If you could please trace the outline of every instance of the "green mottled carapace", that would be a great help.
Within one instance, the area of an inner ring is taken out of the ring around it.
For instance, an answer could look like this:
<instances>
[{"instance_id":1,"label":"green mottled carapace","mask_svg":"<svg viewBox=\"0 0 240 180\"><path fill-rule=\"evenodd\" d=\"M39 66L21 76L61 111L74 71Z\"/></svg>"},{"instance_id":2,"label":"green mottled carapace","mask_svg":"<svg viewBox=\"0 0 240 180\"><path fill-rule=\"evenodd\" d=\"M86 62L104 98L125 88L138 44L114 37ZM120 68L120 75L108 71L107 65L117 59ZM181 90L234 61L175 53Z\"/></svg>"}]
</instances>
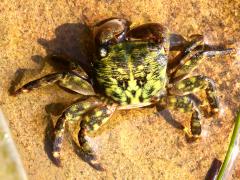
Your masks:
<instances>
[{"instance_id":1,"label":"green mottled carapace","mask_svg":"<svg viewBox=\"0 0 240 180\"><path fill-rule=\"evenodd\" d=\"M139 107L142 106L149 105L153 99L159 99L160 96L166 93L167 72L166 74L167 64L168 60L167 55L163 47L155 43L141 41L131 42L126 41L120 43L109 46L106 54L93 64L96 80L100 88L107 96L111 98L122 106L127 105Z\"/></svg>"}]
</instances>

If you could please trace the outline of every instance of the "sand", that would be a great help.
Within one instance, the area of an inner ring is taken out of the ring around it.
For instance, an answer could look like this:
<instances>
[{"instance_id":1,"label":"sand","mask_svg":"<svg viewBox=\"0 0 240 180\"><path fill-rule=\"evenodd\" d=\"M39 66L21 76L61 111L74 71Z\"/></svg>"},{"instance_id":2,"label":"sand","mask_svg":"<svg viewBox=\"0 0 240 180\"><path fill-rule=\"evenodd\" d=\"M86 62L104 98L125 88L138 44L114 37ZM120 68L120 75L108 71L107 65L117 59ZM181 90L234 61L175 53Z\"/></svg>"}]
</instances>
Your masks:
<instances>
[{"instance_id":1,"label":"sand","mask_svg":"<svg viewBox=\"0 0 240 180\"><path fill-rule=\"evenodd\" d=\"M95 170L77 156L68 137L64 142L62 157L62 167L57 167L52 163L47 154L49 147L46 140L46 128L50 118L48 104L55 103L62 103L69 105L80 96L71 94L56 86L43 88L30 93L12 97L8 93L12 80L16 80L15 84L20 86L29 81L57 70L50 65L41 68L46 56L53 53L64 53L79 60L87 67L91 56L88 52L88 41L87 37L88 31L84 23L91 24L103 19L111 17L121 17L129 19L136 25L148 22L158 22L168 27L171 31L187 37L193 34L203 34L205 42L209 44L222 44L233 43L235 47L239 47L240 33L240 2L236 0L229 1L223 0L215 1L159 0L144 1L118 0L89 1L77 0L70 1L60 0L56 1L38 0L33 1L21 0L17 1L9 0L1 0L0 8L0 105L6 117L9 121L9 125L18 150L20 154L29 179L136 179L204 179L211 162L215 158L223 160L226 152L231 132L233 127L235 114L240 101L240 79L239 72L240 66L239 57L231 56L217 57L203 61L194 73L209 76L216 82L220 99L221 109L219 117L213 118L203 118L202 122L203 126L202 138L194 143L187 143L183 132L175 127L171 122L175 120L188 124L191 115L173 111L163 111L160 116L154 108L150 108L116 112L108 124L101 129L99 133L91 137L91 144L94 148L106 170L102 173ZM240 179L239 164L237 169L229 179ZM24 73L24 78L15 78ZM55 123L57 116L51 116ZM23 69L36 69L27 71Z\"/></svg>"}]
</instances>

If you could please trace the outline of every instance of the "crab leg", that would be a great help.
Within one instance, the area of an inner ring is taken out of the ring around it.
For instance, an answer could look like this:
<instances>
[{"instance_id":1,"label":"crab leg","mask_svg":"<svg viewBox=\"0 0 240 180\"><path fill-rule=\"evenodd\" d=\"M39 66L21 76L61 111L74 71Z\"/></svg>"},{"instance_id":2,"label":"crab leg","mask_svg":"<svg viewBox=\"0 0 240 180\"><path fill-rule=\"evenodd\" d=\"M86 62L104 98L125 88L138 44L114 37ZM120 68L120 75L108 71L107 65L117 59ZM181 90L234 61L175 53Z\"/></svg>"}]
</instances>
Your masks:
<instances>
[{"instance_id":1,"label":"crab leg","mask_svg":"<svg viewBox=\"0 0 240 180\"><path fill-rule=\"evenodd\" d=\"M205 76L199 75L197 76L193 76L179 81L173 84L169 91L172 94L180 95L184 95L188 94L202 90L205 90L206 92L209 103L212 110L212 113L217 113L219 110L219 104L218 99L216 93L216 88L213 80Z\"/></svg>"},{"instance_id":2,"label":"crab leg","mask_svg":"<svg viewBox=\"0 0 240 180\"><path fill-rule=\"evenodd\" d=\"M109 120L111 116L114 112L116 108L116 105L113 104L107 105L106 104L98 107L97 107L88 113L84 115L83 119L80 124L81 129L80 130L78 135L79 143L82 148L83 151L87 154L92 155L92 150L89 145L85 137L87 134L98 130L99 128Z\"/></svg>"},{"instance_id":3,"label":"crab leg","mask_svg":"<svg viewBox=\"0 0 240 180\"><path fill-rule=\"evenodd\" d=\"M179 64L180 63L184 63L184 59L187 59L191 57L193 53L192 50L199 46L203 44L203 36L199 35L193 35L190 37L191 39L190 41L186 41L181 35L173 34L171 34L170 37L170 51L180 51L180 52L174 59L169 62L168 67L168 71L170 74L176 69Z\"/></svg>"},{"instance_id":4,"label":"crab leg","mask_svg":"<svg viewBox=\"0 0 240 180\"><path fill-rule=\"evenodd\" d=\"M209 50L205 51L203 50L199 50L193 51L184 56L180 63L176 68L172 74L171 82L178 81L176 80L182 79L188 74L196 68L200 61L208 57L218 56L229 54L234 50L230 48L227 49Z\"/></svg>"},{"instance_id":5,"label":"crab leg","mask_svg":"<svg viewBox=\"0 0 240 180\"><path fill-rule=\"evenodd\" d=\"M101 104L102 102L99 101L95 98L92 97L84 101L80 101L72 105L63 112L61 116L58 120L56 124L54 132L55 132L55 138L53 144L53 157L54 157L57 164L60 165L60 153L64 135L65 127L67 122L75 122L80 120L81 116L85 113L86 113L93 108L94 108Z\"/></svg>"},{"instance_id":6,"label":"crab leg","mask_svg":"<svg viewBox=\"0 0 240 180\"><path fill-rule=\"evenodd\" d=\"M170 39L174 42L170 42L170 49L173 50L178 50L181 52L174 58L173 62L169 63L168 70L172 75L172 77L171 81L175 81L180 79L187 75L187 74L195 69L200 61L203 59L210 57L219 56L229 54L233 52L235 50L232 48L227 48L224 46L211 46L204 44L203 36L197 34L193 35L190 37L190 41L186 41L183 37L179 35L171 34ZM184 49L182 48L180 47L184 47Z\"/></svg>"},{"instance_id":7,"label":"crab leg","mask_svg":"<svg viewBox=\"0 0 240 180\"><path fill-rule=\"evenodd\" d=\"M189 137L198 137L201 133L201 121L200 123L201 116L200 112L194 101L189 97L187 96L170 96L166 97L163 97L160 101L160 105L165 108L176 110L178 110L181 112L192 112L191 123L191 134L185 126L184 130Z\"/></svg>"},{"instance_id":8,"label":"crab leg","mask_svg":"<svg viewBox=\"0 0 240 180\"><path fill-rule=\"evenodd\" d=\"M186 54L188 52L189 52L194 49L198 46L203 45L203 36L198 34L193 34L195 35L190 36L190 40L188 41L182 36L178 34L170 34L170 51L181 51L181 55Z\"/></svg>"},{"instance_id":9,"label":"crab leg","mask_svg":"<svg viewBox=\"0 0 240 180\"><path fill-rule=\"evenodd\" d=\"M47 86L55 83L59 83L59 85L66 88L81 94L86 95L93 95L95 94L93 89L91 85L84 79L80 77L73 72L65 72L61 73L56 73L48 75L45 76L41 78L30 82L26 84L22 87L14 92L14 96L15 95L25 92L28 92L38 88Z\"/></svg>"},{"instance_id":10,"label":"crab leg","mask_svg":"<svg viewBox=\"0 0 240 180\"><path fill-rule=\"evenodd\" d=\"M186 41L181 35L173 34L171 34L170 37L170 51L180 51L180 52L168 66L168 71L171 72L173 71L186 55L190 54L189 56L191 57L191 51L195 49L197 47L201 45L203 45L203 36L197 34L190 37L191 39L190 41Z\"/></svg>"},{"instance_id":11,"label":"crab leg","mask_svg":"<svg viewBox=\"0 0 240 180\"><path fill-rule=\"evenodd\" d=\"M58 63L63 64L61 65L65 68L63 69L68 69L68 70L73 72L77 75L85 79L89 78L88 77L88 76L81 66L79 64L78 60L72 58L66 55L52 54L47 57L54 61L54 63Z\"/></svg>"}]
</instances>

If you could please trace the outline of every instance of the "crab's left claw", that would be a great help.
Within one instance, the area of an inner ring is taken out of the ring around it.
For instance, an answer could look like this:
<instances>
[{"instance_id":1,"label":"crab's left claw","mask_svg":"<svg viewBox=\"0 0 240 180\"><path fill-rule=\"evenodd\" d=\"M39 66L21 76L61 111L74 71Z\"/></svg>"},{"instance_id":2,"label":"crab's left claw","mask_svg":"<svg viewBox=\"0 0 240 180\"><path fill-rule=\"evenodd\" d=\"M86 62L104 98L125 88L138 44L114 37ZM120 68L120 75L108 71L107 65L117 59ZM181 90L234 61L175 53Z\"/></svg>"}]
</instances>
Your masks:
<instances>
[{"instance_id":1,"label":"crab's left claw","mask_svg":"<svg viewBox=\"0 0 240 180\"><path fill-rule=\"evenodd\" d=\"M126 34L129 29L131 22L125 19L121 18L110 18L108 19L107 19L98 23L92 27L94 39L96 44L101 46L102 45L106 45L114 43L118 43L125 39Z\"/></svg>"}]
</instances>

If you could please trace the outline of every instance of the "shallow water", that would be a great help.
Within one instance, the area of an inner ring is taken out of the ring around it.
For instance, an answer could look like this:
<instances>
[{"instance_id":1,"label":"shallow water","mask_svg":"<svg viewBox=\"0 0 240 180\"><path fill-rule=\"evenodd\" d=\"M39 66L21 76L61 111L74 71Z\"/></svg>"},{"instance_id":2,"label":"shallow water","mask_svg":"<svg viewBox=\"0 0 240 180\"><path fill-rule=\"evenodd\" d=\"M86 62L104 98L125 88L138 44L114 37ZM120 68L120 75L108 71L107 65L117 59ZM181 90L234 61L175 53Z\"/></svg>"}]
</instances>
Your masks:
<instances>
[{"instance_id":1,"label":"shallow water","mask_svg":"<svg viewBox=\"0 0 240 180\"><path fill-rule=\"evenodd\" d=\"M24 78L18 78L16 84L20 85L56 70L50 65L46 65L42 71L24 69L39 69L45 56L54 52L65 53L80 60L84 66L88 67L87 63L91 56L88 50L88 31L83 22L91 24L100 20L111 17L123 17L129 19L136 25L148 22L158 22L166 26L173 32L181 34L185 37L195 34L203 34L205 43L212 44L233 44L238 50L240 55L240 4L239 0L229 1L169 1L165 0L139 1L124 0L120 2L112 0L98 1L93 0L89 1L78 0L69 2L61 0L57 1L49 1L37 0L33 2L25 0L16 2L3 0L0 5L0 78L0 104L9 122L10 129L20 154L29 179L140 179L204 179L211 162L215 158L223 160L226 152L234 122L234 117L240 101L240 57L235 55L214 58L203 61L194 73L206 75L212 78L216 83L220 99L221 111L218 118L203 118L203 129L202 138L194 143L187 143L183 132L174 126L173 119L187 125L191 114L183 114L179 112L171 111L171 115L166 109L160 115L156 114L155 108L151 108L119 111L115 113L110 122L99 131L95 136L91 137L91 143L99 156L100 161L107 171L97 172L77 156L73 149L69 139L64 142L62 157L63 167L59 168L53 165L47 154L49 147L46 130L48 123L51 118L56 121L57 117L50 117L46 111L52 111L44 107L51 103L63 103L68 105L79 97L69 93L55 86L40 89L28 94L23 94L16 97L9 96L8 91L11 85L11 81L18 75L24 74ZM229 179L240 179L239 162L238 167ZM22 70L15 74L20 67Z\"/></svg>"}]
</instances>

